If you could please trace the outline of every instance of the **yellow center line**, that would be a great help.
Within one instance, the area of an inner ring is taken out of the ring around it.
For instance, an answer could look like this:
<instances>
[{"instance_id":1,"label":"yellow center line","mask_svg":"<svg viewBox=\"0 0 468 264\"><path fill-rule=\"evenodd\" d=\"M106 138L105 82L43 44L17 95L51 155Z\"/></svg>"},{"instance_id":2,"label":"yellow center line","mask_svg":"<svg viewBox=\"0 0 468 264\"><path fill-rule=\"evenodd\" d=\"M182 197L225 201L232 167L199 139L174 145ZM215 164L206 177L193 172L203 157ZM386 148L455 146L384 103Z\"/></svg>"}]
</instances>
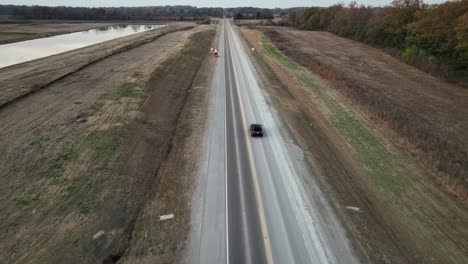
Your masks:
<instances>
[{"instance_id":1,"label":"yellow center line","mask_svg":"<svg viewBox=\"0 0 468 264\"><path fill-rule=\"evenodd\" d=\"M245 126L246 125L246 121L242 98L237 88L237 93L239 101L242 121L242 125L244 132L250 166L251 173L253 178L255 194L260 221L261 229L262 234L264 243L266 258L267 256L267 263L273 264L273 260L272 255L270 242L267 229L266 220L264 213L263 203L261 198L259 185L258 182L258 177L256 173L256 169L251 145L249 140L249 135ZM237 72L233 64L234 79L237 87L240 87L238 81ZM233 57L231 52L231 58Z\"/></svg>"}]
</instances>

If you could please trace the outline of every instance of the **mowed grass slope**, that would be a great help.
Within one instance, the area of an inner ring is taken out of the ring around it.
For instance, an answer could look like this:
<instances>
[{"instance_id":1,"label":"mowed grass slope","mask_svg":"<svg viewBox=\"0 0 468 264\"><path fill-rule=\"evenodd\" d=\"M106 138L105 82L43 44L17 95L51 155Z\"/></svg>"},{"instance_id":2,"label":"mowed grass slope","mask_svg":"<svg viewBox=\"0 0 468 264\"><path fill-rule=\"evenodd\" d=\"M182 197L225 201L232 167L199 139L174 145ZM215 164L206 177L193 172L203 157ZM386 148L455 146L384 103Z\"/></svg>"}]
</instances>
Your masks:
<instances>
[{"instance_id":1,"label":"mowed grass slope","mask_svg":"<svg viewBox=\"0 0 468 264\"><path fill-rule=\"evenodd\" d=\"M380 204L381 208L374 208L377 212L383 208L387 208L385 214L393 216L384 218L384 222L389 225L389 230L396 228L396 238L402 251L413 255L412 258L437 263L441 261L452 263L465 263L468 259L466 232L468 226L466 206L452 201L453 198L439 191L437 186L427 180L426 175L421 171L401 153L387 142L389 141L376 131L372 124L354 109L350 103L327 86L324 81L296 62L282 53L266 36L262 34L258 44L260 54L268 61L274 63L275 67L286 72L297 83L288 85L299 87L312 95L308 103L318 102L322 115L333 129L339 133L345 141L351 155L365 171L365 175L360 175L360 179L354 182L364 182L370 189L373 194L368 197L379 197L373 204ZM328 182L332 187L340 183ZM347 205L345 201L341 201L343 207ZM361 241L366 245L372 241ZM365 212L361 217L367 217ZM302 101L307 103L307 98Z\"/></svg>"}]
</instances>

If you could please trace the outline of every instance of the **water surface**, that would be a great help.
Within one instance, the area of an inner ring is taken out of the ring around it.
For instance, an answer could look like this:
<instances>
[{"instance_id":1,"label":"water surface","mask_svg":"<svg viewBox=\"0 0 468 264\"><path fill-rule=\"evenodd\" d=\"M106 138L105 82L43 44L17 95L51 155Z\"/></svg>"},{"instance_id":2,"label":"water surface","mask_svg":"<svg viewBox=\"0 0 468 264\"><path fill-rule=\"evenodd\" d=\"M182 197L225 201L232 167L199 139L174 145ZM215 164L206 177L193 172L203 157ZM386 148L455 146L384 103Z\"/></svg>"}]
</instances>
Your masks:
<instances>
[{"instance_id":1,"label":"water surface","mask_svg":"<svg viewBox=\"0 0 468 264\"><path fill-rule=\"evenodd\" d=\"M28 61L49 56L60 53L84 47L106 41L154 29L164 26L165 25L115 25L106 27L84 31L61 35L7 44L0 45L0 68Z\"/></svg>"}]
</instances>

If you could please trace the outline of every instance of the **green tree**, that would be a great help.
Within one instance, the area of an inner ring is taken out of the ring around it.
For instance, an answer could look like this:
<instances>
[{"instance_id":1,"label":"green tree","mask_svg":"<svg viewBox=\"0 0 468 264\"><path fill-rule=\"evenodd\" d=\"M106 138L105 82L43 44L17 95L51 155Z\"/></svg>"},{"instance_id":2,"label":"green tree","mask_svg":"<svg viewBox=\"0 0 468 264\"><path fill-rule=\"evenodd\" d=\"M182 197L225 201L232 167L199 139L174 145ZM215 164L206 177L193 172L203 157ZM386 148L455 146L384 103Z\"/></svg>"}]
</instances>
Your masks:
<instances>
[{"instance_id":1,"label":"green tree","mask_svg":"<svg viewBox=\"0 0 468 264\"><path fill-rule=\"evenodd\" d=\"M426 52L430 55L436 57L438 60L447 61L457 67L459 67L467 62L464 58L465 51L460 42L463 42L463 27L466 32L466 22L463 18L468 12L468 1L455 1L433 6L430 8L422 9L417 12L415 21L407 26L409 34L407 41L407 46L416 46Z\"/></svg>"},{"instance_id":2,"label":"green tree","mask_svg":"<svg viewBox=\"0 0 468 264\"><path fill-rule=\"evenodd\" d=\"M340 13L344 6L340 5L334 5L330 7L322 10L321 9L320 16L320 28L324 30L331 30L331 26L336 17L337 14Z\"/></svg>"},{"instance_id":3,"label":"green tree","mask_svg":"<svg viewBox=\"0 0 468 264\"><path fill-rule=\"evenodd\" d=\"M320 18L319 14L313 14L313 15L309 17L306 23L306 29L309 30L320 30Z\"/></svg>"},{"instance_id":4,"label":"green tree","mask_svg":"<svg viewBox=\"0 0 468 264\"><path fill-rule=\"evenodd\" d=\"M405 44L406 37L408 33L407 25L415 21L416 17L416 12L420 11L425 5L423 4L422 0L394 0L391 4L391 6L385 8L383 15L384 30L389 34L393 35L394 40L393 42L400 48L404 48Z\"/></svg>"},{"instance_id":5,"label":"green tree","mask_svg":"<svg viewBox=\"0 0 468 264\"><path fill-rule=\"evenodd\" d=\"M457 48L466 49L468 49L468 12L458 18L456 22L456 24L454 28L456 33L457 43Z\"/></svg>"}]
</instances>

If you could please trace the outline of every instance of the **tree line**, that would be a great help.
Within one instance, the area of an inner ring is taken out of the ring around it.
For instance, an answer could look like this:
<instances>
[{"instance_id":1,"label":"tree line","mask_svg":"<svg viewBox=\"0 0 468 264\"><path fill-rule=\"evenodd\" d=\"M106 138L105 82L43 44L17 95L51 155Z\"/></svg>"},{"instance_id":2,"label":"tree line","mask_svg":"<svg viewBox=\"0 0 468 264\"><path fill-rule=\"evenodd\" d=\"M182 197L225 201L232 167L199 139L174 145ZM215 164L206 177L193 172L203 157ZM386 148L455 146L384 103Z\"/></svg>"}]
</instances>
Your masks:
<instances>
[{"instance_id":1,"label":"tree line","mask_svg":"<svg viewBox=\"0 0 468 264\"><path fill-rule=\"evenodd\" d=\"M224 8L224 15L227 17L231 17L235 19L273 19L275 15L278 16L285 16L289 13L303 10L305 7L281 8L276 8L270 9L266 8L248 7L237 7L233 8Z\"/></svg>"},{"instance_id":2,"label":"tree line","mask_svg":"<svg viewBox=\"0 0 468 264\"><path fill-rule=\"evenodd\" d=\"M226 17L232 17L235 19L273 19L273 11L270 9L265 8L247 7L237 7L235 8L228 8L224 9Z\"/></svg>"},{"instance_id":3,"label":"tree line","mask_svg":"<svg viewBox=\"0 0 468 264\"><path fill-rule=\"evenodd\" d=\"M102 7L98 8L72 7L61 6L57 7L37 6L0 5L0 15L15 19L41 19L64 20L163 20L167 19L174 20L201 20L210 17L222 17L223 13L223 8L199 8L191 6L165 6L143 7Z\"/></svg>"},{"instance_id":4,"label":"tree line","mask_svg":"<svg viewBox=\"0 0 468 264\"><path fill-rule=\"evenodd\" d=\"M14 5L0 5L0 16L16 19L46 19L69 20L159 20L163 17L183 18L220 17L224 14L228 17L236 17L240 19L272 19L274 15L287 15L288 12L302 10L304 7L290 8L286 9L278 8L271 9L251 7L219 8L199 8L191 6L175 6L121 7L111 7L107 8L103 7L97 8L75 7L59 6L59 7Z\"/></svg>"},{"instance_id":5,"label":"tree line","mask_svg":"<svg viewBox=\"0 0 468 264\"><path fill-rule=\"evenodd\" d=\"M347 6L340 4L325 8L312 7L289 13L289 22L293 27L306 30L319 30L332 32L338 35L381 47L399 49L402 59L431 73L441 74L445 77L467 81L468 77L468 0L451 1L440 4L427 5L421 0L394 0L390 5L382 8L359 5L353 1Z\"/></svg>"}]
</instances>

